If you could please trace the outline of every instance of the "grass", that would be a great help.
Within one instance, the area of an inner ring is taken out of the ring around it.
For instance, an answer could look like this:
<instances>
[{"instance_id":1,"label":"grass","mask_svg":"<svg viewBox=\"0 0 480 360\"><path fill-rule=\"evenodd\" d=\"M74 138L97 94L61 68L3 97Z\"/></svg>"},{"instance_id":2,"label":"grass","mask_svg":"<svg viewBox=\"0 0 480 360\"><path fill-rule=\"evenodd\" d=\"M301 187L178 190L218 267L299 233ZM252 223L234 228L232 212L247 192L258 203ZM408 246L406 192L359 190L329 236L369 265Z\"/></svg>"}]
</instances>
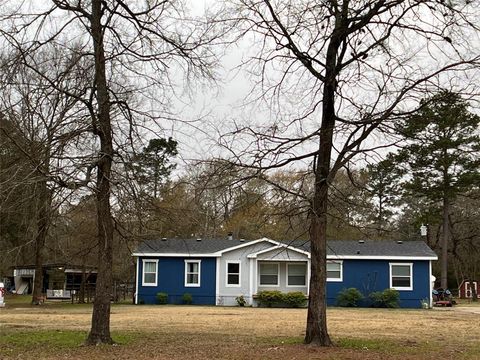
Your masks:
<instances>
[{"instance_id":1,"label":"grass","mask_svg":"<svg viewBox=\"0 0 480 360\"><path fill-rule=\"evenodd\" d=\"M6 298L7 307L0 310L0 358L51 359L70 357L77 359L147 359L151 358L172 359L188 357L196 359L212 358L229 359L258 358L271 359L294 358L331 359L431 359L445 358L476 359L480 350L478 339L479 307L470 306L462 308L427 310L379 309L354 309L328 308L328 320L329 332L336 347L320 350L303 345L306 315L306 309L283 309L197 306L134 306L124 305L112 307L111 323L112 335L118 346L87 347L82 345L89 331L92 305L75 305L60 303L32 306L21 299Z\"/></svg>"}]
</instances>

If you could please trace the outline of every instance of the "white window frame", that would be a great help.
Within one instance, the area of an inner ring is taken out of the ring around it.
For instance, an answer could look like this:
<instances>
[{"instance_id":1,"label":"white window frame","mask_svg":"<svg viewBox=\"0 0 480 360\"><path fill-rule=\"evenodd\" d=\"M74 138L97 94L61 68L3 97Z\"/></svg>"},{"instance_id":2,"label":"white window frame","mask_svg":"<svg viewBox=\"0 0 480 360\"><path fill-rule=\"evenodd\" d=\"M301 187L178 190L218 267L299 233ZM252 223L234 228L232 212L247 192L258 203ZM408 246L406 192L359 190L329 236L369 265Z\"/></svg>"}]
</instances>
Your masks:
<instances>
[{"instance_id":1,"label":"white window frame","mask_svg":"<svg viewBox=\"0 0 480 360\"><path fill-rule=\"evenodd\" d=\"M475 291L475 295L476 293L478 298L478 286L477 288L478 283L475 281L474 281L471 283L470 281L466 281L464 285L465 285L465 297L467 298L471 298L473 297L472 290L472 286Z\"/></svg>"},{"instance_id":2,"label":"white window frame","mask_svg":"<svg viewBox=\"0 0 480 360\"><path fill-rule=\"evenodd\" d=\"M226 272L225 286L228 287L241 287L241 262L239 261L227 261L226 264ZM239 280L238 284L229 284L228 279L229 274L235 275L238 273L230 273L228 272L228 268L229 264L238 264L239 266L238 278Z\"/></svg>"},{"instance_id":3,"label":"white window frame","mask_svg":"<svg viewBox=\"0 0 480 360\"><path fill-rule=\"evenodd\" d=\"M286 280L286 287L298 288L301 287L306 287L308 279L307 280L308 264L305 262L296 262L294 263L287 263ZM289 266L291 266L292 265L304 265L305 267L305 275L304 273L305 280L305 284L303 285L290 285L289 282Z\"/></svg>"},{"instance_id":4,"label":"white window frame","mask_svg":"<svg viewBox=\"0 0 480 360\"><path fill-rule=\"evenodd\" d=\"M276 262L263 262L258 264L258 280L259 286L270 287L279 287L280 285L280 263ZM262 264L276 265L277 269L277 283L275 284L262 284L261 281L261 274L262 276L260 269Z\"/></svg>"},{"instance_id":5,"label":"white window frame","mask_svg":"<svg viewBox=\"0 0 480 360\"><path fill-rule=\"evenodd\" d=\"M338 278L329 278L328 275L327 276L326 281L329 282L343 282L343 260L327 260L327 265L325 266L328 266L329 263L335 263L340 265L340 277ZM328 273L327 268L326 269L326 273L327 275Z\"/></svg>"},{"instance_id":6,"label":"white window frame","mask_svg":"<svg viewBox=\"0 0 480 360\"><path fill-rule=\"evenodd\" d=\"M389 276L390 288L393 289L400 291L412 291L413 289L413 263L389 263ZM409 266L410 268L410 277L409 275L410 281L410 286L408 287L394 287L393 284L393 280L392 267L394 266Z\"/></svg>"},{"instance_id":7,"label":"white window frame","mask_svg":"<svg viewBox=\"0 0 480 360\"><path fill-rule=\"evenodd\" d=\"M158 282L158 259L142 259L142 286L153 286L151 287L157 286ZM145 264L148 263L155 263L155 282L151 283L149 282L145 282Z\"/></svg>"},{"instance_id":8,"label":"white window frame","mask_svg":"<svg viewBox=\"0 0 480 360\"><path fill-rule=\"evenodd\" d=\"M184 275L184 286L187 287L200 287L201 285L201 260L185 260ZM188 278L188 264L190 264L191 263L197 263L198 265L198 283L189 283L187 282Z\"/></svg>"}]
</instances>

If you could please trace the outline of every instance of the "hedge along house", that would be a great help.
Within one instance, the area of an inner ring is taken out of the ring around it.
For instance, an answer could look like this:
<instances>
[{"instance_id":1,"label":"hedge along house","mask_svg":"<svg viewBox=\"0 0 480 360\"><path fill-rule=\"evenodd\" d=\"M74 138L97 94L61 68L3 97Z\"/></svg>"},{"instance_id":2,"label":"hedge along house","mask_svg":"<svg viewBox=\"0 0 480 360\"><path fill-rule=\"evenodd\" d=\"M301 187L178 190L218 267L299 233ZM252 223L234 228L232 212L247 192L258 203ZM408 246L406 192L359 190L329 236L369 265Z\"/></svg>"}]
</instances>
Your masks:
<instances>
[{"instance_id":1,"label":"hedge along house","mask_svg":"<svg viewBox=\"0 0 480 360\"><path fill-rule=\"evenodd\" d=\"M192 295L194 304L203 304L232 306L237 304L236 297L243 296L249 305L256 305L255 297L261 290L278 290L284 292L300 291L309 296L310 264L309 242L302 241L280 242L265 238L252 241L225 239L164 239L150 240L141 244L133 254L136 258L136 303L156 303L156 294L162 292L168 294L168 303L182 303L183 294L188 293ZM421 308L421 302L426 300L432 303L431 262L438 259L436 255L423 241L329 241L327 259L327 305L335 305L338 292L346 288L355 287L366 296L371 293L389 288L398 289L400 296L400 307Z\"/></svg>"}]
</instances>

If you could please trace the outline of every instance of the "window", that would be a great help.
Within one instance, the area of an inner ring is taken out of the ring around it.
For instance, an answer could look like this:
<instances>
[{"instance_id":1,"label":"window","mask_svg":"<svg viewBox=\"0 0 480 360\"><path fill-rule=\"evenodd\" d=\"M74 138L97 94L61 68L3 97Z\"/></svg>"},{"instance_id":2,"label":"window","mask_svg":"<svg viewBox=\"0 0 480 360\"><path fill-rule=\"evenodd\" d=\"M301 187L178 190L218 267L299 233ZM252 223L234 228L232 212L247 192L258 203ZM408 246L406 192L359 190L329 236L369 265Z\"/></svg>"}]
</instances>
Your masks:
<instances>
[{"instance_id":1,"label":"window","mask_svg":"<svg viewBox=\"0 0 480 360\"><path fill-rule=\"evenodd\" d=\"M287 286L306 286L306 271L307 269L306 264L287 264Z\"/></svg>"},{"instance_id":2,"label":"window","mask_svg":"<svg viewBox=\"0 0 480 360\"><path fill-rule=\"evenodd\" d=\"M279 265L276 263L262 263L258 266L260 266L260 285L266 285L277 286L279 285L278 281L279 277L278 271L279 273Z\"/></svg>"},{"instance_id":3,"label":"window","mask_svg":"<svg viewBox=\"0 0 480 360\"><path fill-rule=\"evenodd\" d=\"M143 260L143 269L142 282L142 286L157 286L157 276L158 264L158 260Z\"/></svg>"},{"instance_id":4,"label":"window","mask_svg":"<svg viewBox=\"0 0 480 360\"><path fill-rule=\"evenodd\" d=\"M413 263L390 263L390 288L398 290L413 290L412 271L413 267Z\"/></svg>"},{"instance_id":5,"label":"window","mask_svg":"<svg viewBox=\"0 0 480 360\"><path fill-rule=\"evenodd\" d=\"M200 279L201 261L199 260L185 260L185 286L188 287L199 287L200 285Z\"/></svg>"},{"instance_id":6,"label":"window","mask_svg":"<svg viewBox=\"0 0 480 360\"><path fill-rule=\"evenodd\" d=\"M227 265L227 286L240 286L240 263L238 262L228 262Z\"/></svg>"},{"instance_id":7,"label":"window","mask_svg":"<svg viewBox=\"0 0 480 360\"><path fill-rule=\"evenodd\" d=\"M336 282L342 282L343 280L343 262L341 261L327 261L327 281Z\"/></svg>"}]
</instances>

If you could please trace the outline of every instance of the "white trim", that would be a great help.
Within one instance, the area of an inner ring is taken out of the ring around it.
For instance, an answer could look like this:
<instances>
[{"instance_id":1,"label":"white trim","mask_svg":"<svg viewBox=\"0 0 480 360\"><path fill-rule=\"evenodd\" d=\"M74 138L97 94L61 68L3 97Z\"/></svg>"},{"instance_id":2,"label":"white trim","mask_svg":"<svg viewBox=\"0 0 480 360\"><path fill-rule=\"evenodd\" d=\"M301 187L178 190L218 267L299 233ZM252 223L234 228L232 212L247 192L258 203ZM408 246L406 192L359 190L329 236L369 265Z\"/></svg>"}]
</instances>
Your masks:
<instances>
[{"instance_id":1,"label":"white trim","mask_svg":"<svg viewBox=\"0 0 480 360\"><path fill-rule=\"evenodd\" d=\"M142 286L153 287L157 286L158 282L158 259L142 259ZM147 262L151 262L155 263L155 282L151 283L146 283L144 278L145 272L145 263Z\"/></svg>"},{"instance_id":2,"label":"white trim","mask_svg":"<svg viewBox=\"0 0 480 360\"><path fill-rule=\"evenodd\" d=\"M327 260L326 265L325 272L326 270L326 281L329 282L343 282L343 260ZM328 278L328 273L327 268L329 263L333 263L340 264L340 278Z\"/></svg>"},{"instance_id":3,"label":"white trim","mask_svg":"<svg viewBox=\"0 0 480 360\"><path fill-rule=\"evenodd\" d=\"M259 270L262 264L257 262L257 270L258 285L264 287L279 287L280 285L280 263L276 262L271 262L267 263L270 265L273 264L277 266L277 283L275 284L262 284L261 281L261 271ZM274 275L272 274L267 274L270 275Z\"/></svg>"},{"instance_id":4,"label":"white trim","mask_svg":"<svg viewBox=\"0 0 480 360\"><path fill-rule=\"evenodd\" d=\"M372 256L350 255L327 255L327 260L344 260L348 259L365 260L409 260L413 261L418 260L438 260L437 256L416 257L414 256Z\"/></svg>"},{"instance_id":5,"label":"white trim","mask_svg":"<svg viewBox=\"0 0 480 360\"><path fill-rule=\"evenodd\" d=\"M255 253L250 254L246 257L251 258L257 258L258 256L268 252L280 249L293 250L291 251L297 252L303 254L307 256L307 258L310 258L310 253L306 251L297 248L281 243L277 244L279 245L265 249L259 251ZM289 259L285 259L285 261L295 261L290 259Z\"/></svg>"},{"instance_id":6,"label":"white trim","mask_svg":"<svg viewBox=\"0 0 480 360\"><path fill-rule=\"evenodd\" d=\"M220 258L217 258L216 261L216 273L215 292L215 301L216 305L219 305L219 299L220 293L219 289L220 285Z\"/></svg>"},{"instance_id":7,"label":"white trim","mask_svg":"<svg viewBox=\"0 0 480 360\"><path fill-rule=\"evenodd\" d=\"M135 296L135 304L138 304L138 300L139 282L139 259L137 256L136 261L136 276L135 289L136 287Z\"/></svg>"},{"instance_id":8,"label":"white trim","mask_svg":"<svg viewBox=\"0 0 480 360\"><path fill-rule=\"evenodd\" d=\"M237 287L241 287L241 262L239 261L226 261L226 270L225 275L226 273L225 280L225 287L230 287L228 288ZM229 264L237 264L239 265L238 280L238 284L229 284L228 281L228 274L229 276L228 267Z\"/></svg>"},{"instance_id":9,"label":"white trim","mask_svg":"<svg viewBox=\"0 0 480 360\"><path fill-rule=\"evenodd\" d=\"M253 269L255 276L254 275L255 281L253 281L253 285L252 300L253 298L253 294L256 294L258 291L258 263L257 259L252 259L253 263Z\"/></svg>"},{"instance_id":10,"label":"white trim","mask_svg":"<svg viewBox=\"0 0 480 360\"><path fill-rule=\"evenodd\" d=\"M187 287L200 287L201 285L201 260L184 260L185 264L184 269L184 286ZM187 283L187 272L188 264L191 263L197 263L198 265L198 283Z\"/></svg>"},{"instance_id":11,"label":"white trim","mask_svg":"<svg viewBox=\"0 0 480 360\"><path fill-rule=\"evenodd\" d=\"M438 256L427 256L423 257L409 256L384 256L340 255L327 255L327 260L345 260L349 259L354 260L404 260L410 261L425 260L438 260ZM187 257L191 258L204 257L221 257L224 251L219 252L202 254L178 253L133 253L132 256L135 257ZM310 258L310 253L287 245L284 246L290 249L306 255ZM237 248L253 244L253 241L243 245L242 245ZM251 254L247 257L253 258L255 254ZM229 251L235 249L231 248L227 250ZM269 250L273 250L273 246L272 248L268 248Z\"/></svg>"},{"instance_id":12,"label":"white trim","mask_svg":"<svg viewBox=\"0 0 480 360\"><path fill-rule=\"evenodd\" d=\"M433 308L433 292L432 275L432 263L433 262L429 261L429 308Z\"/></svg>"},{"instance_id":13,"label":"white trim","mask_svg":"<svg viewBox=\"0 0 480 360\"><path fill-rule=\"evenodd\" d=\"M307 295L309 295L310 286L311 270L311 261L312 260L308 259L307 264Z\"/></svg>"},{"instance_id":14,"label":"white trim","mask_svg":"<svg viewBox=\"0 0 480 360\"><path fill-rule=\"evenodd\" d=\"M308 263L303 261L295 262L294 263L293 261L286 264L286 287L291 288L298 288L302 287L302 288L307 286L307 273ZM305 265L305 272L304 276L305 280L305 284L301 285L289 285L289 266L291 266L292 265Z\"/></svg>"},{"instance_id":15,"label":"white trim","mask_svg":"<svg viewBox=\"0 0 480 360\"><path fill-rule=\"evenodd\" d=\"M232 247L227 248L223 250L216 252L216 254L221 255L225 254L224 253L232 251L245 247L260 243L261 242L269 242L275 245L277 245L280 243L279 242L269 239L264 237L264 238L259 239L243 243L239 245L236 245Z\"/></svg>"},{"instance_id":16,"label":"white trim","mask_svg":"<svg viewBox=\"0 0 480 360\"><path fill-rule=\"evenodd\" d=\"M474 290L477 297L478 299L478 282L476 281L465 281L464 279L463 284L465 291L465 298L469 299L473 298L473 294L472 290Z\"/></svg>"},{"instance_id":17,"label":"white trim","mask_svg":"<svg viewBox=\"0 0 480 360\"><path fill-rule=\"evenodd\" d=\"M156 257L188 257L192 258L205 257L219 257L222 255L215 253L200 254L180 253L133 253L132 256L141 257L145 256Z\"/></svg>"},{"instance_id":18,"label":"white trim","mask_svg":"<svg viewBox=\"0 0 480 360\"><path fill-rule=\"evenodd\" d=\"M248 259L249 263L249 288L250 304L253 304L253 299L254 289L253 291L254 285L254 265L254 259Z\"/></svg>"},{"instance_id":19,"label":"white trim","mask_svg":"<svg viewBox=\"0 0 480 360\"><path fill-rule=\"evenodd\" d=\"M389 263L389 280L390 288L393 289L400 291L412 291L413 289L413 263ZM392 283L392 266L409 266L410 268L410 286L408 287L394 287Z\"/></svg>"}]
</instances>

